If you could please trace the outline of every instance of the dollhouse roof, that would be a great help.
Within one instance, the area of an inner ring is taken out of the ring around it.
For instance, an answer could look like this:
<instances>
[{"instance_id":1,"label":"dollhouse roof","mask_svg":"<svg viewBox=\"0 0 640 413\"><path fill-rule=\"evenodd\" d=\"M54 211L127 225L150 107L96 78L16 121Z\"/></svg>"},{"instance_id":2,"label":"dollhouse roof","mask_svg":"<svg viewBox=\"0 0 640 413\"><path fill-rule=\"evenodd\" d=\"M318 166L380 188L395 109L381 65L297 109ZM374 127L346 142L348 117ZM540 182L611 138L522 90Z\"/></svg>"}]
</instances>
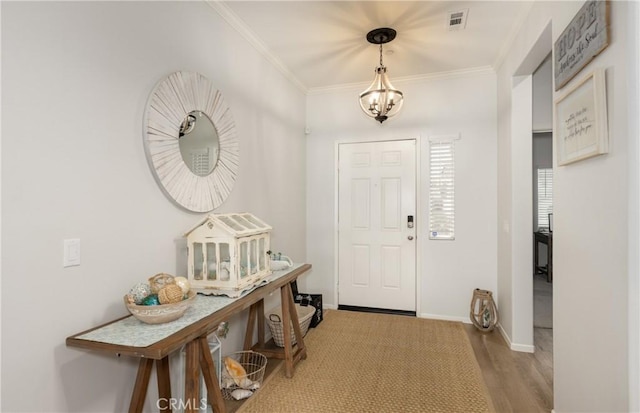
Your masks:
<instances>
[{"instance_id":1,"label":"dollhouse roof","mask_svg":"<svg viewBox=\"0 0 640 413\"><path fill-rule=\"evenodd\" d=\"M215 227L221 228L230 235L237 236L246 236L270 231L272 227L268 225L251 213L244 213L210 214L206 216L193 227L184 234L185 237L189 236L193 231L210 222Z\"/></svg>"}]
</instances>

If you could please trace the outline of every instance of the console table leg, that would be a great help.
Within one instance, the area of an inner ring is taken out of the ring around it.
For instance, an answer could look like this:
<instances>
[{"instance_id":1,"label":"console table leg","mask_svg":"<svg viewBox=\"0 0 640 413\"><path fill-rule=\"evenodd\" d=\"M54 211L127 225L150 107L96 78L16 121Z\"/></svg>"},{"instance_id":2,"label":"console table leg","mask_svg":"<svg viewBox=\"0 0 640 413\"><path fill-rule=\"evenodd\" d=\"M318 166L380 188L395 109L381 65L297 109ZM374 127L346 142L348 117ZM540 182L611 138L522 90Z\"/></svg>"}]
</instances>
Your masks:
<instances>
[{"instance_id":1,"label":"console table leg","mask_svg":"<svg viewBox=\"0 0 640 413\"><path fill-rule=\"evenodd\" d=\"M259 300L259 301L251 305L249 309L249 313L245 335L244 346L244 350L251 350L254 345L253 336L255 327L257 322L257 348L263 348L265 344L265 334L264 311L264 300Z\"/></svg>"},{"instance_id":2,"label":"console table leg","mask_svg":"<svg viewBox=\"0 0 640 413\"><path fill-rule=\"evenodd\" d=\"M258 329L258 345L262 348L265 344L265 325L264 300L261 300L256 303L258 326L257 331Z\"/></svg>"},{"instance_id":3,"label":"console table leg","mask_svg":"<svg viewBox=\"0 0 640 413\"><path fill-rule=\"evenodd\" d=\"M200 347L197 339L186 344L186 355L185 378L185 399L183 400L185 407L185 413L199 412L200 402L200 398L199 394L200 386L199 378L200 372L199 368L200 354Z\"/></svg>"},{"instance_id":4,"label":"console table leg","mask_svg":"<svg viewBox=\"0 0 640 413\"><path fill-rule=\"evenodd\" d=\"M305 344L303 339L303 335L300 327L299 320L296 307L291 288L291 284L287 284L284 288L286 288L287 292L287 304L290 310L289 311L298 348L297 354L299 354L301 359L306 359L306 349ZM294 359L294 364L296 361Z\"/></svg>"},{"instance_id":5,"label":"console table leg","mask_svg":"<svg viewBox=\"0 0 640 413\"><path fill-rule=\"evenodd\" d=\"M253 337L254 327L256 323L257 315L257 309L256 304L252 304L249 309L249 313L248 317L247 326L245 334L244 346L244 350L250 350L253 345Z\"/></svg>"},{"instance_id":6,"label":"console table leg","mask_svg":"<svg viewBox=\"0 0 640 413\"><path fill-rule=\"evenodd\" d=\"M146 396L148 386L153 365L153 359L141 358L138 369L138 371L131 400L129 409L129 413L138 413L142 412L143 407Z\"/></svg>"},{"instance_id":7,"label":"console table leg","mask_svg":"<svg viewBox=\"0 0 640 413\"><path fill-rule=\"evenodd\" d=\"M226 413L226 408L219 385L219 380L216 373L206 337L200 337L198 340L200 347L200 364L204 378L207 391L207 398L215 413Z\"/></svg>"},{"instance_id":8,"label":"console table leg","mask_svg":"<svg viewBox=\"0 0 640 413\"><path fill-rule=\"evenodd\" d=\"M156 360L156 366L158 389L159 401L158 406L161 412L172 412L171 403L171 393L170 372L168 355L160 360Z\"/></svg>"},{"instance_id":9,"label":"console table leg","mask_svg":"<svg viewBox=\"0 0 640 413\"><path fill-rule=\"evenodd\" d=\"M549 240L547 248L547 282L551 283L552 281L553 267L553 237L551 233L549 236Z\"/></svg>"},{"instance_id":10,"label":"console table leg","mask_svg":"<svg viewBox=\"0 0 640 413\"><path fill-rule=\"evenodd\" d=\"M534 235L534 274L535 276L538 272L539 254L539 246L538 241L535 237L535 233Z\"/></svg>"},{"instance_id":11,"label":"console table leg","mask_svg":"<svg viewBox=\"0 0 640 413\"><path fill-rule=\"evenodd\" d=\"M283 329L283 336L285 367L285 374L287 378L291 378L293 375L293 367L294 369L293 358L291 331L289 327L291 322L291 316L289 302L289 298L291 298L291 291L287 287L288 284L281 288L282 323Z\"/></svg>"}]
</instances>

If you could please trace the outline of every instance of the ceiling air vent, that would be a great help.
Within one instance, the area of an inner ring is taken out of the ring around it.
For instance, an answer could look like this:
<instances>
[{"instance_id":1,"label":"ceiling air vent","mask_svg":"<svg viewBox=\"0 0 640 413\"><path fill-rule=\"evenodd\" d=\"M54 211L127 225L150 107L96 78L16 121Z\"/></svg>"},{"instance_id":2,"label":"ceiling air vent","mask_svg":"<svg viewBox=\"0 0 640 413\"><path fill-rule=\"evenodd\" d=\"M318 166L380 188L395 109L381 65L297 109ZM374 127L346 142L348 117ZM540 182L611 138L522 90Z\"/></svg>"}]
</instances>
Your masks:
<instances>
[{"instance_id":1,"label":"ceiling air vent","mask_svg":"<svg viewBox=\"0 0 640 413\"><path fill-rule=\"evenodd\" d=\"M450 12L449 13L447 21L447 26L449 30L460 30L465 28L468 13L468 9L463 10Z\"/></svg>"}]
</instances>

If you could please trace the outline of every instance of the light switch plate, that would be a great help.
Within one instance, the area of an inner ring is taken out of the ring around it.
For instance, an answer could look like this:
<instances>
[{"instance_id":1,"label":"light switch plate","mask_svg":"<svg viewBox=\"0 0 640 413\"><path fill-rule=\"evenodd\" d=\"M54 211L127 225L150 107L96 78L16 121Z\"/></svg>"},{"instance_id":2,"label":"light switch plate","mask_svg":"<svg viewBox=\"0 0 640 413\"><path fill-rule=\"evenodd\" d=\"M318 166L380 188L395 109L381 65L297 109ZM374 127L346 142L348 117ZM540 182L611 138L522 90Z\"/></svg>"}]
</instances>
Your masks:
<instances>
[{"instance_id":1,"label":"light switch plate","mask_svg":"<svg viewBox=\"0 0 640 413\"><path fill-rule=\"evenodd\" d=\"M63 267L80 266L80 239L68 239L64 241L64 250Z\"/></svg>"}]
</instances>

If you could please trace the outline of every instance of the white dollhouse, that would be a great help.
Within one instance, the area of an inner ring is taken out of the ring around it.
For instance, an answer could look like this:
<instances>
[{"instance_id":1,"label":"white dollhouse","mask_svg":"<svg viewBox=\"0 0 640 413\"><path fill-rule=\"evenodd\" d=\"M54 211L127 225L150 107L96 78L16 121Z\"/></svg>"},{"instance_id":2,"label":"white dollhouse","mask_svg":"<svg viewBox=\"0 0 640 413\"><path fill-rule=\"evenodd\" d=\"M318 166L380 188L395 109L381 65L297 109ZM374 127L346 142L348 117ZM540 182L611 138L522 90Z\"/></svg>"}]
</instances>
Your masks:
<instances>
[{"instance_id":1,"label":"white dollhouse","mask_svg":"<svg viewBox=\"0 0 640 413\"><path fill-rule=\"evenodd\" d=\"M186 233L188 248L188 277L191 287L201 292L211 294L242 291L261 281L265 277L271 274L270 263L268 252L270 248L270 233L272 228L250 213L230 213L228 214L209 214L194 227Z\"/></svg>"}]
</instances>

